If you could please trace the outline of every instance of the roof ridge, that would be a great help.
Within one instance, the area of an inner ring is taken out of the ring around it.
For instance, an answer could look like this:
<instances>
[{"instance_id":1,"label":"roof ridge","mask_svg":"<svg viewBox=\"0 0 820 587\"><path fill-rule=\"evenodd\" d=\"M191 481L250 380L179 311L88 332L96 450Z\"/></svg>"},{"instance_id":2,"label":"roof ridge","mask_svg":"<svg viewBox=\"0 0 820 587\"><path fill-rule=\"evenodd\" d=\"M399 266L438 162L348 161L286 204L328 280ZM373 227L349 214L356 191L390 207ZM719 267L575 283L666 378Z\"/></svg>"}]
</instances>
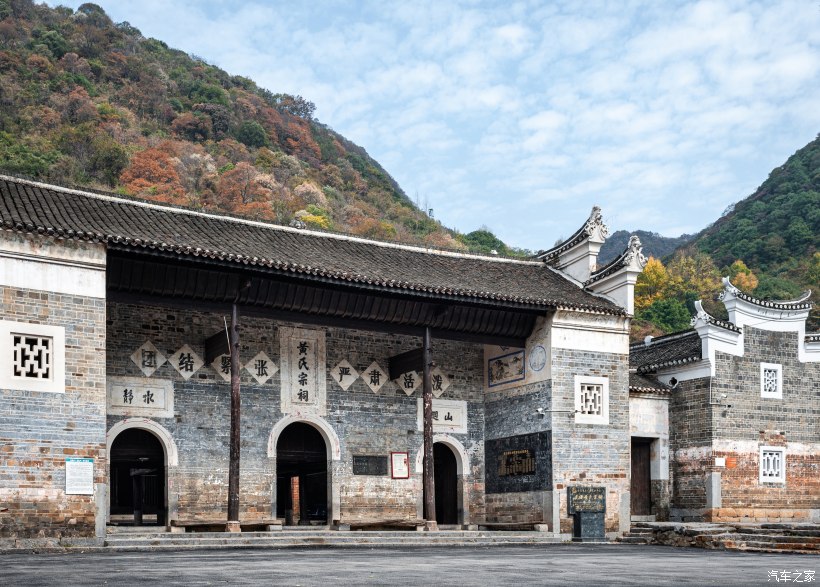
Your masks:
<instances>
[{"instance_id":1,"label":"roof ridge","mask_svg":"<svg viewBox=\"0 0 820 587\"><path fill-rule=\"evenodd\" d=\"M600 206L594 205L589 217L586 222L567 239L551 248L547 250L538 252L533 257L544 262L548 262L552 261L562 253L568 250L582 242L589 239L596 229L599 229L604 239L608 236L608 228L603 222L601 210Z\"/></svg>"},{"instance_id":2,"label":"roof ridge","mask_svg":"<svg viewBox=\"0 0 820 587\"><path fill-rule=\"evenodd\" d=\"M667 334L652 338L649 345L642 341L636 342L630 344L630 350L634 348L647 348L656 344L669 342L693 335L697 335L697 331L695 329L691 328L686 330Z\"/></svg>"},{"instance_id":3,"label":"roof ridge","mask_svg":"<svg viewBox=\"0 0 820 587\"><path fill-rule=\"evenodd\" d=\"M213 212L205 212L168 204L139 199L129 196L125 196L108 193L100 193L61 186L24 178L19 178L0 173L0 180L8 181L100 200L175 213L238 223L265 229L309 235L317 237L369 244L382 247L399 249L428 254L496 262L529 265L541 265L541 262L525 259L518 259L473 253L464 253L456 251L423 246L381 241L357 236L298 228Z\"/></svg>"}]
</instances>

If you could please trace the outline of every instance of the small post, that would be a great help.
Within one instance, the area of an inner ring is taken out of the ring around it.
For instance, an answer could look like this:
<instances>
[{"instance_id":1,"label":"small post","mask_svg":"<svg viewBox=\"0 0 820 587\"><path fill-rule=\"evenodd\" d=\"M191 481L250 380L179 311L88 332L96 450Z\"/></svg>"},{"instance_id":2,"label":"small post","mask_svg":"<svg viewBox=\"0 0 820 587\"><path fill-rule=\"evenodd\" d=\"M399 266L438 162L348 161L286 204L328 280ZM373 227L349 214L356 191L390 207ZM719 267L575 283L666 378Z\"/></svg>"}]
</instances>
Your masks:
<instances>
[{"instance_id":1,"label":"small post","mask_svg":"<svg viewBox=\"0 0 820 587\"><path fill-rule=\"evenodd\" d=\"M433 446L432 397L432 383L431 378L432 356L430 327L425 327L422 356L423 360L423 476L424 514L427 530L437 530L435 498Z\"/></svg>"},{"instance_id":2,"label":"small post","mask_svg":"<svg viewBox=\"0 0 820 587\"><path fill-rule=\"evenodd\" d=\"M237 295L232 306L231 322L229 332L231 367L231 419L229 469L228 496L228 518L226 532L241 532L239 516L239 485L240 463L240 373L239 348Z\"/></svg>"}]
</instances>

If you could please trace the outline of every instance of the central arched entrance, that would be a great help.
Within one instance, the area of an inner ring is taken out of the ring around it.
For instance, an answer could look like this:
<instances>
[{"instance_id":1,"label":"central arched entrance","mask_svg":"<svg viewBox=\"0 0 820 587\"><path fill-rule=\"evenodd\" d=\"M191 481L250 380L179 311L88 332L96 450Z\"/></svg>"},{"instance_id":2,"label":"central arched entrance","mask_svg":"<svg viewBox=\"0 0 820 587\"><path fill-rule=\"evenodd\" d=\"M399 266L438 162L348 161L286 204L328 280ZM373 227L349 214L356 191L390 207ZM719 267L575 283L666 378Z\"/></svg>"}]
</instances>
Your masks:
<instances>
[{"instance_id":1,"label":"central arched entrance","mask_svg":"<svg viewBox=\"0 0 820 587\"><path fill-rule=\"evenodd\" d=\"M128 525L165 525L167 514L165 489L166 485L165 450L159 439L149 431L137 428L129 428L119 433L113 440L110 450L110 517L112 523Z\"/></svg>"},{"instance_id":2,"label":"central arched entrance","mask_svg":"<svg viewBox=\"0 0 820 587\"><path fill-rule=\"evenodd\" d=\"M286 426L279 435L276 447L276 492L277 518L286 520L286 524L308 525L312 523L324 524L328 523L328 448L322 435L316 428L303 422L295 422Z\"/></svg>"},{"instance_id":3,"label":"central arched entrance","mask_svg":"<svg viewBox=\"0 0 820 587\"><path fill-rule=\"evenodd\" d=\"M433 444L435 499L436 521L439 525L453 525L458 524L458 468L455 454L445 443L437 442Z\"/></svg>"}]
</instances>

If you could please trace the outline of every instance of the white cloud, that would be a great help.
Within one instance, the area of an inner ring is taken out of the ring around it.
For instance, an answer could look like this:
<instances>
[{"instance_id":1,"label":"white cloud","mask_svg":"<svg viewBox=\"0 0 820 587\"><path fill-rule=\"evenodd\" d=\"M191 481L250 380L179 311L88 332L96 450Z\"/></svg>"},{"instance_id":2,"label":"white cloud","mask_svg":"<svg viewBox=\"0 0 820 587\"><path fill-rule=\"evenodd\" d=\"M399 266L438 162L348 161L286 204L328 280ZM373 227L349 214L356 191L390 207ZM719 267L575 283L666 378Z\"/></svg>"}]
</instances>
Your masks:
<instances>
[{"instance_id":1,"label":"white cloud","mask_svg":"<svg viewBox=\"0 0 820 587\"><path fill-rule=\"evenodd\" d=\"M649 229L668 235L680 230L695 231L716 218L728 203L742 199L790 154L817 135L820 123L820 9L813 0L709 0L698 2L656 2L633 0L616 3L545 2L440 2L433 0L400 3L320 1L308 3L170 0L97 0L115 20L128 20L146 34L203 57L234 74L247 75L268 89L303 95L316 103L319 119L367 149L409 193L422 193L440 220L467 233L485 223L512 244L535 249L551 245L559 235L568 236L584 220L593 202L602 205L612 228Z\"/></svg>"}]
</instances>

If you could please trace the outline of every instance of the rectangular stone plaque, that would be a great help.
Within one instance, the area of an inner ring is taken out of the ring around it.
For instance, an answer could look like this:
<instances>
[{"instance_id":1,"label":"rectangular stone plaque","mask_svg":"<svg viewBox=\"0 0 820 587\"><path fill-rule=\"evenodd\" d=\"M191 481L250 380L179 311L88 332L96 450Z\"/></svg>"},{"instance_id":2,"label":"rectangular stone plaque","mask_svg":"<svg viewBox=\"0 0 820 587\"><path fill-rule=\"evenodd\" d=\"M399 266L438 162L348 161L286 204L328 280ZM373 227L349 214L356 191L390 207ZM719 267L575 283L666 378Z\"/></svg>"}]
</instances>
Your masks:
<instances>
[{"instance_id":1,"label":"rectangular stone plaque","mask_svg":"<svg viewBox=\"0 0 820 587\"><path fill-rule=\"evenodd\" d=\"M91 458L66 458L66 482L65 493L68 495L93 495L94 489L94 460Z\"/></svg>"},{"instance_id":2,"label":"rectangular stone plaque","mask_svg":"<svg viewBox=\"0 0 820 587\"><path fill-rule=\"evenodd\" d=\"M568 486L568 513L572 515L578 512L595 512L600 513L606 511L605 487L597 486Z\"/></svg>"},{"instance_id":3,"label":"rectangular stone plaque","mask_svg":"<svg viewBox=\"0 0 820 587\"><path fill-rule=\"evenodd\" d=\"M163 379L130 377L110 377L107 383L108 389L107 397L108 413L115 415L167 418L173 417L173 408L174 386L171 380Z\"/></svg>"},{"instance_id":4,"label":"rectangular stone plaque","mask_svg":"<svg viewBox=\"0 0 820 587\"><path fill-rule=\"evenodd\" d=\"M485 473L485 485L487 493L512 493L550 489L552 482L552 467L551 430L536 433L486 440L484 444L486 464Z\"/></svg>"},{"instance_id":5,"label":"rectangular stone plaque","mask_svg":"<svg viewBox=\"0 0 820 587\"><path fill-rule=\"evenodd\" d=\"M364 455L353 455L353 475L364 475L385 476L388 472L388 460L387 456L377 455L378 456Z\"/></svg>"},{"instance_id":6,"label":"rectangular stone plaque","mask_svg":"<svg viewBox=\"0 0 820 587\"><path fill-rule=\"evenodd\" d=\"M451 400L433 399L432 406L432 412L433 428L434 432L453 433L467 433L468 429L468 424L467 403L463 400ZM419 431L423 431L423 402L422 398L417 398L417 427Z\"/></svg>"}]
</instances>

